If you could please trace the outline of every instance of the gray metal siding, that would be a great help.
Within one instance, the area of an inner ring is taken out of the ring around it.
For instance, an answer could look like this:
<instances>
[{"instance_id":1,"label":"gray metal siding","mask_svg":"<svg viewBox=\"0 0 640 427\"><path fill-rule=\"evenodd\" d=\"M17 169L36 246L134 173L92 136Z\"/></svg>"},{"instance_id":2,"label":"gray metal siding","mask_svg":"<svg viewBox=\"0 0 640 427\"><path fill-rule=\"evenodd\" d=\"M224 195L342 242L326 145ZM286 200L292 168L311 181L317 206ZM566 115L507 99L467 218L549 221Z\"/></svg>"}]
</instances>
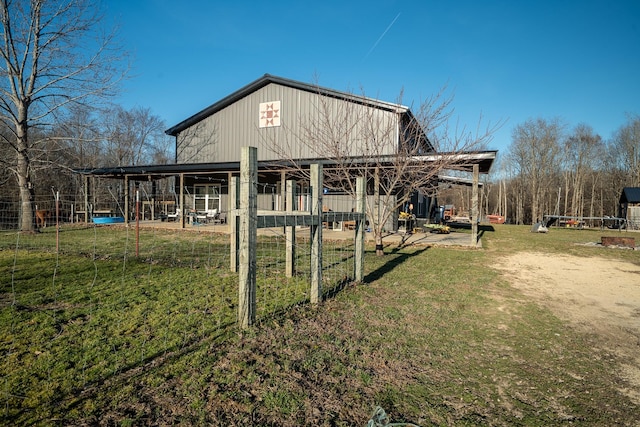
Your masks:
<instances>
[{"instance_id":1,"label":"gray metal siding","mask_svg":"<svg viewBox=\"0 0 640 427\"><path fill-rule=\"evenodd\" d=\"M258 146L258 160L275 160L283 157L279 151L286 150L292 158L308 158L327 157L327 153L308 147L315 144L301 144L297 142L305 130L311 129L310 121L329 122L334 131L340 129L348 114L351 127L350 133L340 132L338 137L345 141L345 155L363 155L366 149L364 144L373 137L370 123L374 123L378 126L376 138L384 140L388 142L384 155L394 152L397 141L398 114L371 107L351 103L341 99L332 98L272 83L256 91L177 134L177 163L223 162L239 160L241 146ZM281 100L281 127L259 128L259 103ZM327 102L328 108L322 108L322 102ZM274 143L280 148L274 149Z\"/></svg>"}]
</instances>

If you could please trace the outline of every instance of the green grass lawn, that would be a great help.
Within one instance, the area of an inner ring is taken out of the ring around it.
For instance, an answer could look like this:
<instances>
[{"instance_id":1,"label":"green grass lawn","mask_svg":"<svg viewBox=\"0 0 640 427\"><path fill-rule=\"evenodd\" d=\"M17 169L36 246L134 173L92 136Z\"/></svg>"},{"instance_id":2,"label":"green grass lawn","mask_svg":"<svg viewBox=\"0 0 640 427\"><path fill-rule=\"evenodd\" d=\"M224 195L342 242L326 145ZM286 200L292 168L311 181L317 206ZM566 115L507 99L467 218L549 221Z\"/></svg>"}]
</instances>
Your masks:
<instances>
[{"instance_id":1,"label":"green grass lawn","mask_svg":"<svg viewBox=\"0 0 640 427\"><path fill-rule=\"evenodd\" d=\"M594 337L576 331L511 287L491 265L497 257L522 251L612 257L640 264L638 251L608 250L581 245L617 231L552 229L548 234L531 234L528 227L500 226L483 233L483 249L409 247L400 249L388 245L385 257L376 257L371 247L366 255L366 283L346 287L317 307L303 303L308 296L305 273L289 281L282 277L281 253L272 249L281 243L261 240L259 251L263 260L258 269L259 324L245 332L236 328L237 277L228 270L228 247L224 237L205 233L147 232L141 235L140 257L135 257L135 243L130 232L115 228L68 230L60 235L60 252L55 252L55 233L0 236L1 422L6 425L366 425L373 409L380 405L394 422L410 421L420 425L633 425L640 417L640 408L619 391L615 357L594 348ZM348 263L348 247L326 254L333 264Z\"/></svg>"}]
</instances>

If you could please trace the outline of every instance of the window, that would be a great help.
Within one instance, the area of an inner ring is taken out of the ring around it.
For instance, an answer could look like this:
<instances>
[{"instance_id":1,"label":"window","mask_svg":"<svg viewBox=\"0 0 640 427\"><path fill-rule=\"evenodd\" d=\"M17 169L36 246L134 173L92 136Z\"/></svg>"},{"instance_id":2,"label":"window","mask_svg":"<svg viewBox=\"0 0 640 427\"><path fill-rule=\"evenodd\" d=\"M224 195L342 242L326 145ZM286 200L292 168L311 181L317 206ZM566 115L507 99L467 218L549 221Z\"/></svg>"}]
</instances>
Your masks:
<instances>
[{"instance_id":1,"label":"window","mask_svg":"<svg viewBox=\"0 0 640 427\"><path fill-rule=\"evenodd\" d=\"M216 209L220 212L220 184L207 184L205 185L194 185L194 209L197 211L206 211Z\"/></svg>"}]
</instances>

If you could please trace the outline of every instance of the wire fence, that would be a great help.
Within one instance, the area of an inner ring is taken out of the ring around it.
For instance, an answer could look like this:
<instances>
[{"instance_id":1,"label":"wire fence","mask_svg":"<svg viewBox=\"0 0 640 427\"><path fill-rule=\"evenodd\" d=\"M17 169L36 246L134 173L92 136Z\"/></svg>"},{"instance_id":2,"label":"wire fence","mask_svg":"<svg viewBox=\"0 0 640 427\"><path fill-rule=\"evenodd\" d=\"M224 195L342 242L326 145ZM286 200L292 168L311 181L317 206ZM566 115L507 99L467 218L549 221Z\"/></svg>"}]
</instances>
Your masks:
<instances>
[{"instance_id":1,"label":"wire fence","mask_svg":"<svg viewBox=\"0 0 640 427\"><path fill-rule=\"evenodd\" d=\"M230 237L233 233L228 224L192 223L182 229L180 222L170 222L163 218L132 221L128 224L100 225L85 221L85 211L76 209L75 195L52 195L52 199L34 202L34 211L44 213L36 218L38 232L28 233L17 231L21 211L16 203L5 203L0 212L0 311L1 356L0 367L3 410L0 419L7 423L18 424L37 413L36 418L44 420L63 405L71 405L89 391L105 383L130 374L196 345L221 340L235 329L238 318L238 274L229 268L232 259ZM310 238L304 226L298 226L295 241L296 272L292 275L286 274L287 238L283 227L261 229L257 241L257 266L256 322L263 322L309 300ZM325 239L322 247L324 295L334 292L354 277L354 237L349 235ZM109 212L118 213L117 206L112 206Z\"/></svg>"}]
</instances>

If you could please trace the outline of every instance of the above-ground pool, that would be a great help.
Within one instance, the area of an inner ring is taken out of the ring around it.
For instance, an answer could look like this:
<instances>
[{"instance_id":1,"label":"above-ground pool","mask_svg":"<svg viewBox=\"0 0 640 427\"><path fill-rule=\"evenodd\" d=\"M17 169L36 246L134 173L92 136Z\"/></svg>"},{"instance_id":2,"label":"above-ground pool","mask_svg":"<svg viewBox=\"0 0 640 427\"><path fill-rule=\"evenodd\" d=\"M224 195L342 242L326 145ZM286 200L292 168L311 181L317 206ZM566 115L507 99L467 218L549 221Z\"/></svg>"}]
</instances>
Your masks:
<instances>
[{"instance_id":1,"label":"above-ground pool","mask_svg":"<svg viewBox=\"0 0 640 427\"><path fill-rule=\"evenodd\" d=\"M104 224L123 223L124 221L124 217L94 217L93 219L93 223L96 224Z\"/></svg>"}]
</instances>

